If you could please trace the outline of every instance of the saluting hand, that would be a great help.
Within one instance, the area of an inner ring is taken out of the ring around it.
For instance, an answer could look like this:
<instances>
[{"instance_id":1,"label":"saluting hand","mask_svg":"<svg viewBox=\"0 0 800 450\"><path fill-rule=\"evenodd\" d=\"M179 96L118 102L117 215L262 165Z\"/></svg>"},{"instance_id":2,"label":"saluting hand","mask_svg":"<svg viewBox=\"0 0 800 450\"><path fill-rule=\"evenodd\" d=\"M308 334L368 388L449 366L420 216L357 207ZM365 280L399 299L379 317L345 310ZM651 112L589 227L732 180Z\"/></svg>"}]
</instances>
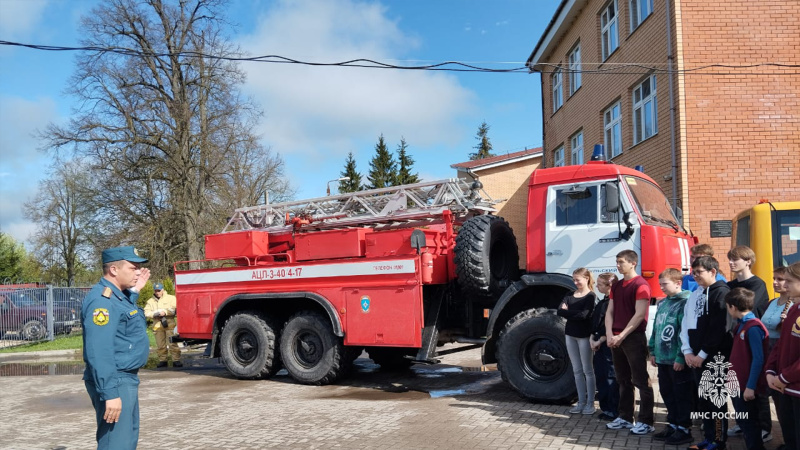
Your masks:
<instances>
[{"instance_id":1,"label":"saluting hand","mask_svg":"<svg viewBox=\"0 0 800 450\"><path fill-rule=\"evenodd\" d=\"M111 399L105 401L105 411L103 419L108 423L115 423L119 421L119 419L122 407L122 403L121 398L117 398Z\"/></svg>"},{"instance_id":2,"label":"saluting hand","mask_svg":"<svg viewBox=\"0 0 800 450\"><path fill-rule=\"evenodd\" d=\"M140 292L141 290L146 284L150 278L151 274L150 269L146 268L140 268L140 275L133 289L137 292Z\"/></svg>"}]
</instances>

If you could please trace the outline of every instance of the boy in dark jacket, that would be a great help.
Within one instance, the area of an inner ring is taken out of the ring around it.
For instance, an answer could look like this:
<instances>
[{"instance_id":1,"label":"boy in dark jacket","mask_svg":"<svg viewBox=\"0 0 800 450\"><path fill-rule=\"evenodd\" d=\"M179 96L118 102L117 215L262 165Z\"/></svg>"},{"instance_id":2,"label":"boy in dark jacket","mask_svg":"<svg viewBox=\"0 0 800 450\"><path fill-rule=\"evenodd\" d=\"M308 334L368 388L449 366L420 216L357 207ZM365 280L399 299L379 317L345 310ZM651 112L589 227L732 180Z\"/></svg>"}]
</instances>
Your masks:
<instances>
[{"instance_id":1,"label":"boy in dark jacket","mask_svg":"<svg viewBox=\"0 0 800 450\"><path fill-rule=\"evenodd\" d=\"M716 276L719 271L719 262L712 257L704 256L696 259L692 264L692 274L700 287L691 294L685 306L681 332L682 349L686 363L692 370L698 386L698 407L703 415L703 428L705 440L688 448L693 449L717 450L726 448L727 434L727 420L722 419L727 411L727 400L722 401L724 396L715 396L701 387L707 383L703 375L716 373L715 367L727 361L731 346L731 335L726 331L727 309L724 298L730 290L725 282L716 280Z\"/></svg>"},{"instance_id":2,"label":"boy in dark jacket","mask_svg":"<svg viewBox=\"0 0 800 450\"><path fill-rule=\"evenodd\" d=\"M599 275L597 282L597 290L604 296L595 306L592 318L592 333L590 337L590 345L594 352L593 361L597 387L599 405L602 412L597 417L602 420L613 421L618 417L619 387L616 380L613 364L611 351L606 343L605 317L609 299L609 295L612 285L619 280L615 274L606 272Z\"/></svg>"},{"instance_id":3,"label":"boy in dark jacket","mask_svg":"<svg viewBox=\"0 0 800 450\"><path fill-rule=\"evenodd\" d=\"M739 395L731 394L734 407L737 413L737 422L743 433L746 445L748 450L763 450L762 430L759 424L758 407L756 396L756 389L763 391L765 382L762 375L768 343L767 339L768 333L765 327L752 311L755 303L755 296L753 292L747 289L739 287L730 291L725 298L729 315L735 320L738 326L733 339L734 341L730 359L731 366L728 372L735 374L739 389Z\"/></svg>"}]
</instances>

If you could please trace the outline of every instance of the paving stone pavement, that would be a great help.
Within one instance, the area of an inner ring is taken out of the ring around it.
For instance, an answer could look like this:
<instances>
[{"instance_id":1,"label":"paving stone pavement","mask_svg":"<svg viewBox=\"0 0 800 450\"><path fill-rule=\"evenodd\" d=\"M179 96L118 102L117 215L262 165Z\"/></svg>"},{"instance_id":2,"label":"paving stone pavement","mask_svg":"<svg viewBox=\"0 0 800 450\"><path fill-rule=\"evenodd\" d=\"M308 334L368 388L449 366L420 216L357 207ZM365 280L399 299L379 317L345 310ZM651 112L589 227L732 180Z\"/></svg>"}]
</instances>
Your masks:
<instances>
[{"instance_id":1,"label":"paving stone pavement","mask_svg":"<svg viewBox=\"0 0 800 450\"><path fill-rule=\"evenodd\" d=\"M187 358L184 370L144 370L140 371L141 449L249 449L274 448L320 449L606 449L677 448L653 442L650 435L642 437L606 429L605 423L590 416L572 416L567 413L568 406L535 404L522 399L503 382L498 371L480 371L479 349L446 356L438 366L416 366L414 371L403 373L383 373L364 355L357 362L357 372L335 385L318 387L295 384L283 371L269 381L244 381L233 379L216 359ZM89 449L94 447L93 412L76 363L11 363L0 361L0 374L63 373L67 375L39 376L0 376L0 449ZM656 391L658 430L664 425L665 409ZM741 437L729 438L729 449L745 449ZM766 446L772 450L781 442L778 421L773 422L777 437Z\"/></svg>"}]
</instances>

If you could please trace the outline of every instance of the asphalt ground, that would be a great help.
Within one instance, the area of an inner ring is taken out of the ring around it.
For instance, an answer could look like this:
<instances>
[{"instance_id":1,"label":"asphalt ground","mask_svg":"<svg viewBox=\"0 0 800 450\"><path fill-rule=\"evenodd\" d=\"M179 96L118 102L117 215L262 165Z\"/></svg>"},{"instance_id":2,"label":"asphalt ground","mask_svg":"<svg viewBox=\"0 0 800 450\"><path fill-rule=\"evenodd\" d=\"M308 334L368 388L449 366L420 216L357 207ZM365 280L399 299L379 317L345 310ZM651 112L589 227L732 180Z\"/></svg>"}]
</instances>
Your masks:
<instances>
[{"instance_id":1,"label":"asphalt ground","mask_svg":"<svg viewBox=\"0 0 800 450\"><path fill-rule=\"evenodd\" d=\"M198 351L186 353L184 369L141 370L140 392L141 429L139 449L253 449L270 448L315 449L600 449L683 448L652 441L652 435L636 436L624 431L607 430L605 423L592 416L567 414L568 406L536 404L522 399L504 383L496 370L481 370L479 349L444 356L441 364L430 366L415 365L412 371L385 373L362 353L351 376L332 386L308 386L297 384L283 371L270 380L244 381L232 378L217 359L202 359ZM94 414L81 378L82 364L74 359L75 352L59 352L42 355L0 355L0 449L89 449L94 447ZM666 413L653 375L656 398L657 431L662 428ZM774 440L766 444L772 450L782 442L778 420L773 421ZM745 449L742 437L731 437L727 447L734 450ZM700 429L692 430L699 442Z\"/></svg>"}]
</instances>

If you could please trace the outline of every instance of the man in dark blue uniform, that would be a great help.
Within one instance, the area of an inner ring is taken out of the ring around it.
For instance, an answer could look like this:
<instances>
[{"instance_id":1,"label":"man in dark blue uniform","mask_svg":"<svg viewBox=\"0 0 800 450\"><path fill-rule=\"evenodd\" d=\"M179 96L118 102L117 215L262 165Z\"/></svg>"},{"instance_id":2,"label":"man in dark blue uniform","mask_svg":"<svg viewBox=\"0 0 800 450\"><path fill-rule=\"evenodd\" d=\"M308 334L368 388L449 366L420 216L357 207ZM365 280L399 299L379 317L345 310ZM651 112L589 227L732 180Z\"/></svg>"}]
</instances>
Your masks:
<instances>
[{"instance_id":1,"label":"man in dark blue uniform","mask_svg":"<svg viewBox=\"0 0 800 450\"><path fill-rule=\"evenodd\" d=\"M150 279L150 270L140 266L148 260L141 257L133 246L105 249L102 254L103 278L90 291L84 299L81 312L81 320L83 328L83 354L86 365L83 379L96 413L98 449L136 449L139 431L138 387L139 383L138 370L147 362L149 350L146 322L143 310L137 306L139 291Z\"/></svg>"}]
</instances>

